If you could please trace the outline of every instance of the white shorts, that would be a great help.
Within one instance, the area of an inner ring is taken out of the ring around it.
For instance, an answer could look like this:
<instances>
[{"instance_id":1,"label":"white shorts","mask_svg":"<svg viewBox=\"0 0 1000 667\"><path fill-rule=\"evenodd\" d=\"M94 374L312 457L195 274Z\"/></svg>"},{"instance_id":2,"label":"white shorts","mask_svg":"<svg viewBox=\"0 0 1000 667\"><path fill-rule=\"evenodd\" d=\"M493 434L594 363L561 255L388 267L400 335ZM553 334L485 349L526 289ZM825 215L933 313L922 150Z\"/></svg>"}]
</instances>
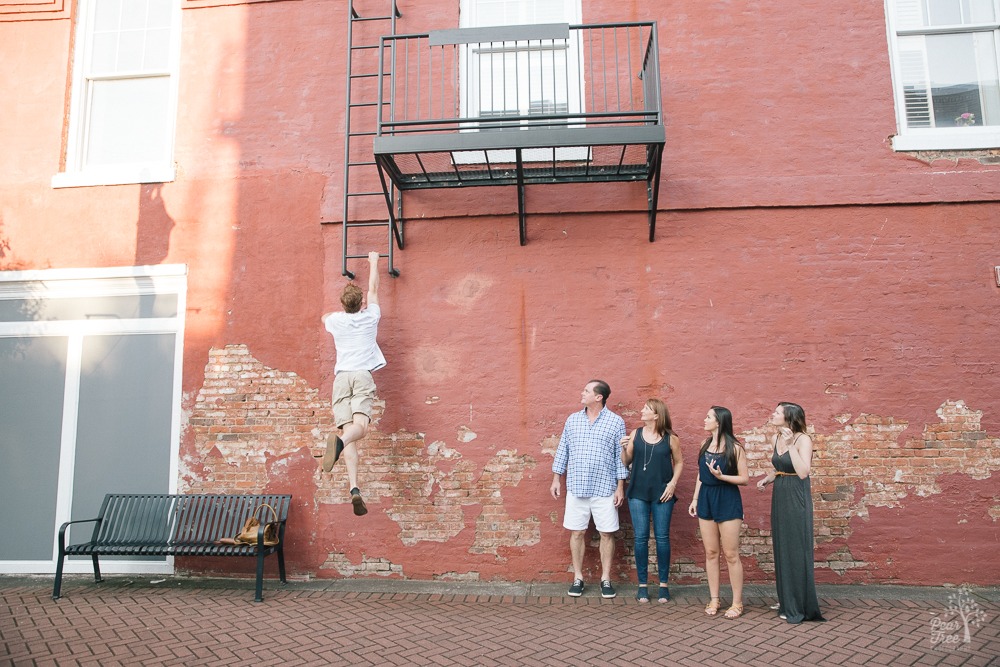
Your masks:
<instances>
[{"instance_id":1,"label":"white shorts","mask_svg":"<svg viewBox=\"0 0 1000 667\"><path fill-rule=\"evenodd\" d=\"M612 533L619 530L619 518L618 509L614 504L613 496L603 497L590 497L578 498L567 492L564 520L564 528L574 531L586 530L592 517L598 531L604 533Z\"/></svg>"}]
</instances>

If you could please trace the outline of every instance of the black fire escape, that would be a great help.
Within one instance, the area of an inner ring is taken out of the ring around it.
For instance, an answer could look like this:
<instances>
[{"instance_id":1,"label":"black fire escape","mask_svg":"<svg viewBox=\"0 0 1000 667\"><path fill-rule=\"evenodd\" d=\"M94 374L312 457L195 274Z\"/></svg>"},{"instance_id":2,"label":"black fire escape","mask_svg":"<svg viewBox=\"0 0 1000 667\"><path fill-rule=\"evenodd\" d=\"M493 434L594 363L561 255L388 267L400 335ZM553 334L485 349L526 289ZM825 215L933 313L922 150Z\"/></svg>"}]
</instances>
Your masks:
<instances>
[{"instance_id":1,"label":"black fire escape","mask_svg":"<svg viewBox=\"0 0 1000 667\"><path fill-rule=\"evenodd\" d=\"M590 25L545 24L440 30L424 34L387 34L379 39L377 100L366 101L378 113L371 149L389 219L377 223L388 227L390 273L398 275L392 263L392 242L402 249L402 194L415 189L516 185L520 244L526 244L525 187L536 184L646 181L649 241L654 241L661 158L665 144L655 22ZM351 224L347 218L347 199L353 195L345 180L344 272L347 276L348 249L347 232Z\"/></svg>"}]
</instances>

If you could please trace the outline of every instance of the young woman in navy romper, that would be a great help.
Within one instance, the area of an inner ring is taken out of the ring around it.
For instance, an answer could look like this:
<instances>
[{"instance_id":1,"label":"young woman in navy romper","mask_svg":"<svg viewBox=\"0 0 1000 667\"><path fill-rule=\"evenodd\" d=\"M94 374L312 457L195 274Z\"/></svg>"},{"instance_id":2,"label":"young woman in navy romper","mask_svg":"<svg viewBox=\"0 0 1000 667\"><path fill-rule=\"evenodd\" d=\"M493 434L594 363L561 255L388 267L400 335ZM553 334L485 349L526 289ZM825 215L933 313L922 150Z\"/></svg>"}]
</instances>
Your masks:
<instances>
[{"instance_id":1,"label":"young woman in navy romper","mask_svg":"<svg viewBox=\"0 0 1000 667\"><path fill-rule=\"evenodd\" d=\"M727 408L714 406L708 411L703 428L711 434L704 442L699 453L699 476L696 482L694 499L688 509L690 515L698 517L700 530L706 553L706 569L711 599L704 612L710 616L717 615L720 605L720 550L724 555L727 563L733 598L732 604L725 614L728 619L739 618L743 612L742 590L743 586L743 572L739 554L740 534L743 518L743 509L741 495L738 487L749 483L747 460L744 449L733 433L732 414Z\"/></svg>"}]
</instances>

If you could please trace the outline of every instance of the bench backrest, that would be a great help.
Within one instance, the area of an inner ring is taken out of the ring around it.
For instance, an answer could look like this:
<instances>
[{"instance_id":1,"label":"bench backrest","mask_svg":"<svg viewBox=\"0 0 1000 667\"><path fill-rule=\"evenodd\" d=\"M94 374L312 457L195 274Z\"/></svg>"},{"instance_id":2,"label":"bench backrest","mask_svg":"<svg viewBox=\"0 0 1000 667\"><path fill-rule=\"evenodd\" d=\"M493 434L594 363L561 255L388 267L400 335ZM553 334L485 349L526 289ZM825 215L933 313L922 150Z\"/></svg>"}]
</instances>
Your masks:
<instances>
[{"instance_id":1,"label":"bench backrest","mask_svg":"<svg viewBox=\"0 0 1000 667\"><path fill-rule=\"evenodd\" d=\"M286 520L291 501L291 495L234 495L212 494L175 495L161 494L107 494L100 512L101 521L95 528L92 541L102 545L208 543L223 537L232 537L239 533L244 523L261 505L266 504L274 509L278 520ZM256 514L263 524L275 520L268 508L261 508Z\"/></svg>"}]
</instances>

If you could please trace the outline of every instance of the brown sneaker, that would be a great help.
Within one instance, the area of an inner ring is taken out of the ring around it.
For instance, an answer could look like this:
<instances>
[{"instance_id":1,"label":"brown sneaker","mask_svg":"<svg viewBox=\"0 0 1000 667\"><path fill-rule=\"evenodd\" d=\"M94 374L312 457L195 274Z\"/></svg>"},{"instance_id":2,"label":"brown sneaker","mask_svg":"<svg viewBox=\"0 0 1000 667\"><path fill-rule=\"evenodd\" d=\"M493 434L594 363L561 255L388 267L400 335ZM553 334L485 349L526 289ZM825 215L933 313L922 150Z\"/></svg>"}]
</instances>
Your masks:
<instances>
[{"instance_id":1,"label":"brown sneaker","mask_svg":"<svg viewBox=\"0 0 1000 667\"><path fill-rule=\"evenodd\" d=\"M327 437L327 444L326 451L322 458L322 468L323 472L330 472L338 460L344 448L344 444L340 437L334 433Z\"/></svg>"},{"instance_id":2,"label":"brown sneaker","mask_svg":"<svg viewBox=\"0 0 1000 667\"><path fill-rule=\"evenodd\" d=\"M350 490L351 495L351 499L353 506L354 514L357 516L364 516L368 511L359 489L356 487Z\"/></svg>"}]
</instances>

